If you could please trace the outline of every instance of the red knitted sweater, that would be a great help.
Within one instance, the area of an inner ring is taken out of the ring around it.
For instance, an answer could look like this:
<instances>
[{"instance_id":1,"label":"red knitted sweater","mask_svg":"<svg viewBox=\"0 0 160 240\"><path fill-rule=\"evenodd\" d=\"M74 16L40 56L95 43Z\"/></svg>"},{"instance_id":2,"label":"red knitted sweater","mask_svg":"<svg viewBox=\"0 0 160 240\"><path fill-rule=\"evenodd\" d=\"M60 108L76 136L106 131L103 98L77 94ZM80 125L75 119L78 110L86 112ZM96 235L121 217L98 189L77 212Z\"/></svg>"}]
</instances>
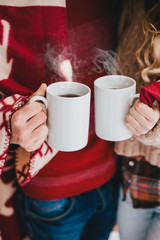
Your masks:
<instances>
[{"instance_id":1,"label":"red knitted sweater","mask_svg":"<svg viewBox=\"0 0 160 240\"><path fill-rule=\"evenodd\" d=\"M116 159L113 150L113 143L102 140L95 136L94 127L93 81L105 72L97 73L93 70L93 49L98 48L106 50L112 50L115 46L116 21L117 17L116 12L118 6L107 1L92 0L82 1L74 1L69 0L66 7L65 0L38 0L34 5L34 1L16 0L13 2L8 0L4 1L0 0L0 37L1 41L0 50L0 64L2 65L0 79L0 91L7 96L0 103L0 135L1 139L0 148L0 174L3 171L10 146L10 138L11 134L10 125L10 120L12 113L25 104L30 94L38 88L42 82L50 83L56 81L62 80L62 76L59 73L53 66L53 60L57 61L57 70L61 59L70 58L73 68L74 80L84 83L90 87L92 91L92 99L90 121L90 129L88 145L82 150L70 153L60 152L55 156L53 151L46 142L37 151L30 153L26 152L20 147L16 149L15 159L15 163L17 179L23 191L31 197L43 200L48 200L67 197L93 189L102 185L114 175L116 167Z\"/></svg>"}]
</instances>

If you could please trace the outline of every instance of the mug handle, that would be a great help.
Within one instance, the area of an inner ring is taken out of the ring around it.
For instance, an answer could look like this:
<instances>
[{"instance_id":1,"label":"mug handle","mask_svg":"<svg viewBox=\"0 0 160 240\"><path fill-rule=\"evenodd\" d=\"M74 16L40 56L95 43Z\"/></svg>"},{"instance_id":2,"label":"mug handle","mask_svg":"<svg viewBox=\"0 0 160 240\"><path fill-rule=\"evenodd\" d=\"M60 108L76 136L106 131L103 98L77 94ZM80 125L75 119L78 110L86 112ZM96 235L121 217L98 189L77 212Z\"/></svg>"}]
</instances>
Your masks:
<instances>
[{"instance_id":1,"label":"mug handle","mask_svg":"<svg viewBox=\"0 0 160 240\"><path fill-rule=\"evenodd\" d=\"M48 107L48 103L46 98L42 96L34 96L30 98L29 103L29 104L36 101L42 101L47 109Z\"/></svg>"},{"instance_id":2,"label":"mug handle","mask_svg":"<svg viewBox=\"0 0 160 240\"><path fill-rule=\"evenodd\" d=\"M140 94L139 93L134 95L130 98L130 107L132 107L134 102L134 100L139 98Z\"/></svg>"}]
</instances>

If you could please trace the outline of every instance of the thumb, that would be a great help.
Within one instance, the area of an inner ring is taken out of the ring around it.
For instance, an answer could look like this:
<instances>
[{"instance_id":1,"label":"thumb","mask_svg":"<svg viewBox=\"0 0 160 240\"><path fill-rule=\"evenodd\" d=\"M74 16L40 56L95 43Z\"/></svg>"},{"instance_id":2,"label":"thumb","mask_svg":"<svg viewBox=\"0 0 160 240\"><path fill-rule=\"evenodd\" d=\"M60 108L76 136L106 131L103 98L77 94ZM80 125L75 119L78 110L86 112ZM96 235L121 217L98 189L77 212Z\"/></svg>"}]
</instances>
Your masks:
<instances>
[{"instance_id":1,"label":"thumb","mask_svg":"<svg viewBox=\"0 0 160 240\"><path fill-rule=\"evenodd\" d=\"M45 96L47 85L44 83L43 82L36 92L33 92L35 93L31 96Z\"/></svg>"}]
</instances>

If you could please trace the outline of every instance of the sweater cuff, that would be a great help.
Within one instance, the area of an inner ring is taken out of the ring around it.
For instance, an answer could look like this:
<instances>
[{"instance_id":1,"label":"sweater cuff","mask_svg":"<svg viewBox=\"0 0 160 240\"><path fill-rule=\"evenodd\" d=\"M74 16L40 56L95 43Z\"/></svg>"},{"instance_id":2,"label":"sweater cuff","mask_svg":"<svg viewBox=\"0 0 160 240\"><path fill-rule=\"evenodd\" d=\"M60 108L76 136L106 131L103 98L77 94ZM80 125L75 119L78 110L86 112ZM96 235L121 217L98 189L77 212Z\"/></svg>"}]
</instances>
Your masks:
<instances>
[{"instance_id":1,"label":"sweater cuff","mask_svg":"<svg viewBox=\"0 0 160 240\"><path fill-rule=\"evenodd\" d=\"M154 146L160 148L160 121L159 119L155 127L148 132L147 134L136 137L136 139L145 145Z\"/></svg>"},{"instance_id":2,"label":"sweater cuff","mask_svg":"<svg viewBox=\"0 0 160 240\"><path fill-rule=\"evenodd\" d=\"M11 133L11 120L12 114L20 108L27 102L29 97L28 96L24 97L17 94L5 98L0 101L0 140L1 138L0 145L0 176L1 176L4 166L6 162L7 155L10 147Z\"/></svg>"}]
</instances>

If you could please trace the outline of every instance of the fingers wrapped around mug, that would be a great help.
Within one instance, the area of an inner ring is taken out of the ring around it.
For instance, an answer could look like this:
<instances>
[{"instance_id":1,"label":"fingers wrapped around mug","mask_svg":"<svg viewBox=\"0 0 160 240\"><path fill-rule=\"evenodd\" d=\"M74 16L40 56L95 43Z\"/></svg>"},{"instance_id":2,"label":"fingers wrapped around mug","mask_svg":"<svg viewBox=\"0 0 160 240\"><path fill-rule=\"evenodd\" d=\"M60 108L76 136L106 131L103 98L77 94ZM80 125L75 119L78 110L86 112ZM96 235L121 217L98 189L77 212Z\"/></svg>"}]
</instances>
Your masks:
<instances>
[{"instance_id":1,"label":"fingers wrapped around mug","mask_svg":"<svg viewBox=\"0 0 160 240\"><path fill-rule=\"evenodd\" d=\"M31 104L27 104L20 109L14 113L11 119L11 133L12 131L11 139L11 143L20 145L22 147L27 151L30 152L35 150L39 148L44 141L46 140L48 133L48 128L46 125L47 114L43 111L42 104L38 102L35 102Z\"/></svg>"},{"instance_id":2,"label":"fingers wrapped around mug","mask_svg":"<svg viewBox=\"0 0 160 240\"><path fill-rule=\"evenodd\" d=\"M129 114L127 115L125 120L125 124L128 128L134 135L139 136L143 134L145 134L154 127L159 119L160 116L159 105L156 99L152 106L153 107L150 107L139 100L137 100L135 104L130 110Z\"/></svg>"}]
</instances>

